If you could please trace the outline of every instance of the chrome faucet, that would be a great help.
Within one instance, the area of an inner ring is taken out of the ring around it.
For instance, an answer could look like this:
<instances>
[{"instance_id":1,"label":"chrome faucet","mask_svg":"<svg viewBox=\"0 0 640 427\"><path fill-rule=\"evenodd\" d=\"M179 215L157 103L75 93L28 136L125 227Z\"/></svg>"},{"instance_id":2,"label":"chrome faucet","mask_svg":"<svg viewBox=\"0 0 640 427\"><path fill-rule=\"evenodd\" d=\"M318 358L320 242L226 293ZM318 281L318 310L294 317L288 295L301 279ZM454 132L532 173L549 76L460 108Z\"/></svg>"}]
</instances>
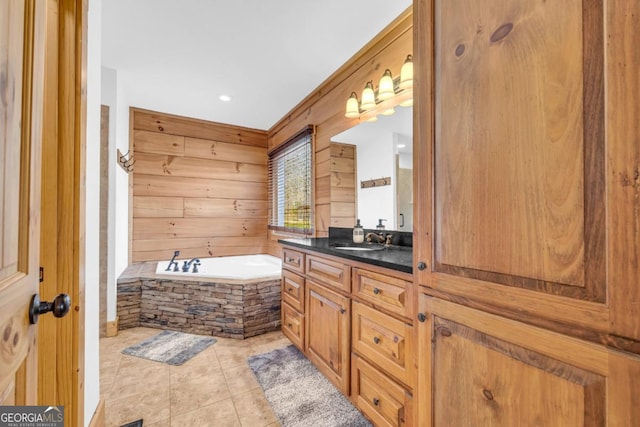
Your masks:
<instances>
[{"instance_id":1,"label":"chrome faucet","mask_svg":"<svg viewBox=\"0 0 640 427\"><path fill-rule=\"evenodd\" d=\"M174 259L181 254L179 250L176 250L166 269L164 270L167 271L172 271L172 270L171 266L174 265L173 271L176 272L178 272L179 271L178 266L178 262Z\"/></svg>"},{"instance_id":2,"label":"chrome faucet","mask_svg":"<svg viewBox=\"0 0 640 427\"><path fill-rule=\"evenodd\" d=\"M197 258L192 258L192 259L188 261L184 261L182 268L183 273L184 272L189 272L189 269L193 263L194 267L194 273L197 272L197 266L200 265L200 260Z\"/></svg>"}]
</instances>

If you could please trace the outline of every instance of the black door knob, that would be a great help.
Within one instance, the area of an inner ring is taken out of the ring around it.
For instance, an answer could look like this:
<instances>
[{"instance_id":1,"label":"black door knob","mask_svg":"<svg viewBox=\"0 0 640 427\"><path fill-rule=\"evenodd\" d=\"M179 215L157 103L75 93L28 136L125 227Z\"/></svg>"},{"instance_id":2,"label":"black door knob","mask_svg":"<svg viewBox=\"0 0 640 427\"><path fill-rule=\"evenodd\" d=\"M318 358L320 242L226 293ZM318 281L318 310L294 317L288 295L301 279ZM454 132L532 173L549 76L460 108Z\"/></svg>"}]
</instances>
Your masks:
<instances>
[{"instance_id":1,"label":"black door knob","mask_svg":"<svg viewBox=\"0 0 640 427\"><path fill-rule=\"evenodd\" d=\"M62 293L56 296L52 302L42 301L41 302L38 294L33 295L29 311L29 319L31 324L37 324L39 315L51 312L53 313L54 317L59 318L64 317L69 312L71 303L70 298L67 294Z\"/></svg>"}]
</instances>

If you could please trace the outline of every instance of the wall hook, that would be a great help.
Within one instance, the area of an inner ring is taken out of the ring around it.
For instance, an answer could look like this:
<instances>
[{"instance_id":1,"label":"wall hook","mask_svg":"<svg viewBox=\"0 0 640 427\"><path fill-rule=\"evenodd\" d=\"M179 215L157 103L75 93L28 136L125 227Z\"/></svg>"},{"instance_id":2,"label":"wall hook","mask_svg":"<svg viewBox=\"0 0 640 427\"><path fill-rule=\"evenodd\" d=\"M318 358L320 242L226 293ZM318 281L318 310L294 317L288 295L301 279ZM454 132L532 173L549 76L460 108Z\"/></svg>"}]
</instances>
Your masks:
<instances>
[{"instance_id":1,"label":"wall hook","mask_svg":"<svg viewBox=\"0 0 640 427\"><path fill-rule=\"evenodd\" d=\"M133 167L135 163L135 158L134 160L133 155L130 155L130 150L125 154L123 155L119 149L117 149L117 158L118 164L122 167L125 172L129 173L133 172Z\"/></svg>"}]
</instances>

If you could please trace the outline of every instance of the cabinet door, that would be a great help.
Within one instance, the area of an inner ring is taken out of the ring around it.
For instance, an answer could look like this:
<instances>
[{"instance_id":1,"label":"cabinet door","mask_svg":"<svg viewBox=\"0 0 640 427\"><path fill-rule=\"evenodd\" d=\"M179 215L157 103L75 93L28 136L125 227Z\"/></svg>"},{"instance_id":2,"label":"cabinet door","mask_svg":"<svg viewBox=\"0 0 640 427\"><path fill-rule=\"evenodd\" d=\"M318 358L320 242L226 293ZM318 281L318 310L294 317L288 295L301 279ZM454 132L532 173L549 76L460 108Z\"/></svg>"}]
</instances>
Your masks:
<instances>
[{"instance_id":1,"label":"cabinet door","mask_svg":"<svg viewBox=\"0 0 640 427\"><path fill-rule=\"evenodd\" d=\"M307 356L334 385L346 395L349 396L350 308L350 302L348 298L331 291L307 279L306 286L306 340Z\"/></svg>"},{"instance_id":2,"label":"cabinet door","mask_svg":"<svg viewBox=\"0 0 640 427\"><path fill-rule=\"evenodd\" d=\"M605 184L605 55L604 22L606 2L586 0L550 0L536 3L528 0L435 0L433 10L418 13L433 13L434 31L416 42L423 60L434 59L426 68L433 71L434 84L433 105L425 94L419 94L433 109L433 127L433 135L421 134L416 145L424 161L418 162L418 227L417 259L429 266L416 272L419 282L446 297L493 313L501 313L561 332L603 342L609 326L607 307ZM423 116L424 127L430 120Z\"/></svg>"},{"instance_id":3,"label":"cabinet door","mask_svg":"<svg viewBox=\"0 0 640 427\"><path fill-rule=\"evenodd\" d=\"M429 321L421 324L429 328L429 333L421 329L420 341L430 339L431 355L423 353L421 357L431 358L431 391L421 390L421 396L431 395L433 427L458 426L484 426L505 427L530 425L567 427L592 426L604 426L606 422L607 383L609 352L604 347L434 298L423 296L422 307L430 316Z\"/></svg>"}]
</instances>

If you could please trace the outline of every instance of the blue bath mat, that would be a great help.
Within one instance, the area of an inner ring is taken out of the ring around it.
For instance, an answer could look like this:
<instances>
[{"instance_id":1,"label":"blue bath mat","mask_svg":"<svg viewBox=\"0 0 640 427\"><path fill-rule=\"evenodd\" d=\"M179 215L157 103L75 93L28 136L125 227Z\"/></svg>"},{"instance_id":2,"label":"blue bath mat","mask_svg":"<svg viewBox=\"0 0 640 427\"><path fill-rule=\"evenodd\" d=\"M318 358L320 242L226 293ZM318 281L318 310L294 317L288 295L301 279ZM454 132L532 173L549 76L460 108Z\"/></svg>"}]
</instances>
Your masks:
<instances>
[{"instance_id":1,"label":"blue bath mat","mask_svg":"<svg viewBox=\"0 0 640 427\"><path fill-rule=\"evenodd\" d=\"M172 365L181 365L217 341L214 338L166 330L154 336L122 350L122 353L128 355L165 363Z\"/></svg>"}]
</instances>

